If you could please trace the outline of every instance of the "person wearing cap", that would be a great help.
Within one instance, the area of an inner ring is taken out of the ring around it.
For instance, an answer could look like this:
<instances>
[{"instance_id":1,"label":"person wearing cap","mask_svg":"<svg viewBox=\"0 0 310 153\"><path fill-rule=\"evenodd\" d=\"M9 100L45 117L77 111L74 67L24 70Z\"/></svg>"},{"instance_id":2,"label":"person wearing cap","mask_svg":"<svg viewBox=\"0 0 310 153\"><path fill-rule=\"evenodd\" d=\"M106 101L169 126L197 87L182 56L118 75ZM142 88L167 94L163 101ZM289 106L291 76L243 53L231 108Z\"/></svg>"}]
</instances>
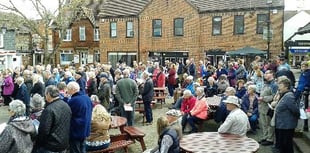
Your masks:
<instances>
[{"instance_id":1,"label":"person wearing cap","mask_svg":"<svg viewBox=\"0 0 310 153\"><path fill-rule=\"evenodd\" d=\"M250 124L247 116L240 108L240 101L238 97L234 96L228 96L226 100L223 101L226 103L227 110L231 111L230 112L223 124L219 127L218 132L221 133L227 133L242 136L246 136L247 131L250 129Z\"/></svg>"},{"instance_id":2,"label":"person wearing cap","mask_svg":"<svg viewBox=\"0 0 310 153\"><path fill-rule=\"evenodd\" d=\"M110 109L109 108L111 93L111 88L110 83L108 79L109 78L107 73L106 72L102 72L99 76L100 80L98 91L98 96L101 103L106 109Z\"/></svg>"},{"instance_id":3,"label":"person wearing cap","mask_svg":"<svg viewBox=\"0 0 310 153\"><path fill-rule=\"evenodd\" d=\"M77 83L78 83L80 87L80 91L82 94L86 94L86 81L83 76L82 72L78 71L75 73L75 79Z\"/></svg>"},{"instance_id":4,"label":"person wearing cap","mask_svg":"<svg viewBox=\"0 0 310 153\"><path fill-rule=\"evenodd\" d=\"M8 122L0 136L0 152L3 153L30 153L33 149L33 144L32 139L35 135L36 134L36 130L34 125L29 117L25 116L26 111L26 107L24 103L22 101L18 100L13 100L13 101L9 103L9 112L10 118Z\"/></svg>"},{"instance_id":5,"label":"person wearing cap","mask_svg":"<svg viewBox=\"0 0 310 153\"><path fill-rule=\"evenodd\" d=\"M59 91L57 87L53 85L51 85L46 88L45 93L45 97L46 103L45 108L42 112L41 116L39 120L40 122L38 130L38 135L36 141L35 148L33 152L35 153L58 152L58 153L63 152L69 147L70 125L70 121L72 114L70 107L64 101L59 98Z\"/></svg>"}]
</instances>

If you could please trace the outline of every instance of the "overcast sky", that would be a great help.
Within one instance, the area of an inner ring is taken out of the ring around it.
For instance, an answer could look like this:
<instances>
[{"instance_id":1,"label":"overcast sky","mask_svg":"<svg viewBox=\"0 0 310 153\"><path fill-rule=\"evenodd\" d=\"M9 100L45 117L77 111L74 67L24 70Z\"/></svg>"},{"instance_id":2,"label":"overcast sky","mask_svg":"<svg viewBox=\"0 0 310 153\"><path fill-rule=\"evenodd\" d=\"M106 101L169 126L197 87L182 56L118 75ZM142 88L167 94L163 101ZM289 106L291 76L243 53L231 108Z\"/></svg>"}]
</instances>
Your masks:
<instances>
[{"instance_id":1,"label":"overcast sky","mask_svg":"<svg viewBox=\"0 0 310 153\"><path fill-rule=\"evenodd\" d=\"M38 17L37 13L36 12L32 7L32 4L28 1L30 0L12 0L21 11L26 14L28 18L33 18L37 19ZM310 0L285 0L285 10L310 10ZM57 1L59 0L41 0L45 6L54 11L57 7ZM0 3L3 4L3 3L7 5L9 0L0 0Z\"/></svg>"}]
</instances>

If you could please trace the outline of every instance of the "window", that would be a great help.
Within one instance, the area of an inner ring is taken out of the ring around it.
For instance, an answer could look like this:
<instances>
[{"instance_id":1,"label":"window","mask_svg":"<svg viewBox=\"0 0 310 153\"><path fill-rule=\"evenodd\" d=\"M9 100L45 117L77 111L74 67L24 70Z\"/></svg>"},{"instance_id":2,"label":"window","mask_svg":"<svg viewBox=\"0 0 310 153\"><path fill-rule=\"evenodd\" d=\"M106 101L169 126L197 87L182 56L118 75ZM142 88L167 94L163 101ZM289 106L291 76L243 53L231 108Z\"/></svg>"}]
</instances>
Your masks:
<instances>
[{"instance_id":1,"label":"window","mask_svg":"<svg viewBox=\"0 0 310 153\"><path fill-rule=\"evenodd\" d=\"M99 41L100 37L99 28L95 28L94 31L94 41Z\"/></svg>"},{"instance_id":2,"label":"window","mask_svg":"<svg viewBox=\"0 0 310 153\"><path fill-rule=\"evenodd\" d=\"M85 27L79 27L79 33L80 41L85 41L86 39L86 33L85 35L86 31L85 33Z\"/></svg>"},{"instance_id":3,"label":"window","mask_svg":"<svg viewBox=\"0 0 310 153\"><path fill-rule=\"evenodd\" d=\"M234 18L234 34L244 34L244 16L242 15L235 15Z\"/></svg>"},{"instance_id":4,"label":"window","mask_svg":"<svg viewBox=\"0 0 310 153\"><path fill-rule=\"evenodd\" d=\"M184 19L182 18L178 18L174 20L174 36L183 36L184 34L183 35L184 27Z\"/></svg>"},{"instance_id":5,"label":"window","mask_svg":"<svg viewBox=\"0 0 310 153\"><path fill-rule=\"evenodd\" d=\"M108 52L108 60L111 64L115 66L117 62L123 62L127 64L125 65L132 66L133 66L133 61L136 61L136 53L130 52Z\"/></svg>"},{"instance_id":6,"label":"window","mask_svg":"<svg viewBox=\"0 0 310 153\"><path fill-rule=\"evenodd\" d=\"M3 39L4 41L3 36L5 35L1 34L0 35L0 48L3 48L4 46L4 44Z\"/></svg>"},{"instance_id":7,"label":"window","mask_svg":"<svg viewBox=\"0 0 310 153\"><path fill-rule=\"evenodd\" d=\"M153 22L153 37L161 37L162 35L162 20L160 19L154 19Z\"/></svg>"},{"instance_id":8,"label":"window","mask_svg":"<svg viewBox=\"0 0 310 153\"><path fill-rule=\"evenodd\" d=\"M60 64L63 65L68 65L72 63L74 59L74 57L71 51L66 51L68 52L64 52L60 53Z\"/></svg>"},{"instance_id":9,"label":"window","mask_svg":"<svg viewBox=\"0 0 310 153\"><path fill-rule=\"evenodd\" d=\"M214 18L213 16L212 29L212 34L215 35L221 35L222 25L222 17L220 16L215 16Z\"/></svg>"},{"instance_id":10,"label":"window","mask_svg":"<svg viewBox=\"0 0 310 153\"><path fill-rule=\"evenodd\" d=\"M94 56L94 62L100 63L100 51L95 51Z\"/></svg>"},{"instance_id":11,"label":"window","mask_svg":"<svg viewBox=\"0 0 310 153\"><path fill-rule=\"evenodd\" d=\"M267 19L267 14L257 14L257 34L263 34L264 26L266 25Z\"/></svg>"},{"instance_id":12,"label":"window","mask_svg":"<svg viewBox=\"0 0 310 153\"><path fill-rule=\"evenodd\" d=\"M66 34L63 40L64 41L71 41L72 34L72 30L71 29L67 29L66 32Z\"/></svg>"},{"instance_id":13,"label":"window","mask_svg":"<svg viewBox=\"0 0 310 153\"><path fill-rule=\"evenodd\" d=\"M117 26L116 22L111 22L110 25L110 37L112 38L117 37Z\"/></svg>"},{"instance_id":14,"label":"window","mask_svg":"<svg viewBox=\"0 0 310 153\"><path fill-rule=\"evenodd\" d=\"M127 28L126 33L126 37L134 37L134 36L133 22L132 21L128 21L126 24L126 30Z\"/></svg>"}]
</instances>

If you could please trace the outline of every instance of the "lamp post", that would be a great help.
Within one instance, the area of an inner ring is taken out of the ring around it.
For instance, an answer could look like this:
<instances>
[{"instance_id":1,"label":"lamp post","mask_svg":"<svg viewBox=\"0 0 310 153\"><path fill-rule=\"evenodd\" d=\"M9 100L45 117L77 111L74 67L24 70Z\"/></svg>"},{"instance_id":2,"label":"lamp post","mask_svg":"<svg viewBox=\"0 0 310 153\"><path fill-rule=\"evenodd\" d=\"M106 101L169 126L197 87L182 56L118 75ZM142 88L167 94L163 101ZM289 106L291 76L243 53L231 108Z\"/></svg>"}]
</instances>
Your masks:
<instances>
[{"instance_id":1,"label":"lamp post","mask_svg":"<svg viewBox=\"0 0 310 153\"><path fill-rule=\"evenodd\" d=\"M268 9L267 24L267 59L271 58L270 57L270 47L271 35L270 31L271 19L271 10L272 0L267 0Z\"/></svg>"}]
</instances>

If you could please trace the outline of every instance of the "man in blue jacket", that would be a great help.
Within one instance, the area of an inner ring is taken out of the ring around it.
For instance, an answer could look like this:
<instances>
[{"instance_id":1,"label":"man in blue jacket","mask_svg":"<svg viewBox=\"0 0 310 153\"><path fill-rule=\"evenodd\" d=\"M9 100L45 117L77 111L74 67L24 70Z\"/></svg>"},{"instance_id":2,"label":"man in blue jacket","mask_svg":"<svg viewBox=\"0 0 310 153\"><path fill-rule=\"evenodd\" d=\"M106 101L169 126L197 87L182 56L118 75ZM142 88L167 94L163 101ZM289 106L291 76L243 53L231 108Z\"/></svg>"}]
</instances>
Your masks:
<instances>
[{"instance_id":1,"label":"man in blue jacket","mask_svg":"<svg viewBox=\"0 0 310 153\"><path fill-rule=\"evenodd\" d=\"M296 100L300 99L302 95L302 92L305 90L306 86L309 90L310 86L310 71L309 66L307 61L305 61L301 63L301 69L302 73L300 75L297 87L295 94Z\"/></svg>"},{"instance_id":2,"label":"man in blue jacket","mask_svg":"<svg viewBox=\"0 0 310 153\"><path fill-rule=\"evenodd\" d=\"M70 106L72 113L71 123L70 128L70 153L86 153L85 142L86 136L87 138L90 134L91 123L92 109L92 104L91 100L87 95L80 92L80 87L78 83L73 81L68 83L67 87L67 91L68 95L71 95L71 99L68 101L68 105Z\"/></svg>"}]
</instances>

